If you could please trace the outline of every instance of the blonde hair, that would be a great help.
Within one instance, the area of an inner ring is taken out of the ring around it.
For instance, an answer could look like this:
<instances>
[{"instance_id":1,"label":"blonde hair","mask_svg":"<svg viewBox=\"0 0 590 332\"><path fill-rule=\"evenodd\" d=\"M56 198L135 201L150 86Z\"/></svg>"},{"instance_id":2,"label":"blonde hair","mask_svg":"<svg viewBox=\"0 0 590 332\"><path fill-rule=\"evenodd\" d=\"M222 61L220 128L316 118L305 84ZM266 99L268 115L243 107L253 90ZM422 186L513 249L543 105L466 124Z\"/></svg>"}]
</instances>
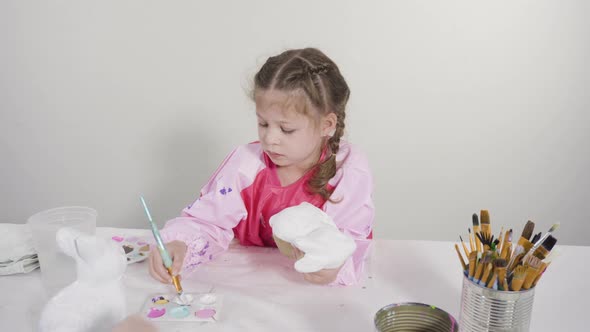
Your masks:
<instances>
[{"instance_id":1,"label":"blonde hair","mask_svg":"<svg viewBox=\"0 0 590 332\"><path fill-rule=\"evenodd\" d=\"M302 92L320 115L335 114L337 118L336 128L333 136L329 138L327 143L328 157L314 167L313 174L306 184L309 191L320 195L325 199L329 199L332 192L327 187L328 182L336 174L336 154L339 150L340 140L344 132L345 108L350 95L350 90L337 65L320 50L313 48L288 50L276 56L268 58L254 78L254 93L258 90L278 90L286 92ZM301 110L308 115L308 109Z\"/></svg>"}]
</instances>

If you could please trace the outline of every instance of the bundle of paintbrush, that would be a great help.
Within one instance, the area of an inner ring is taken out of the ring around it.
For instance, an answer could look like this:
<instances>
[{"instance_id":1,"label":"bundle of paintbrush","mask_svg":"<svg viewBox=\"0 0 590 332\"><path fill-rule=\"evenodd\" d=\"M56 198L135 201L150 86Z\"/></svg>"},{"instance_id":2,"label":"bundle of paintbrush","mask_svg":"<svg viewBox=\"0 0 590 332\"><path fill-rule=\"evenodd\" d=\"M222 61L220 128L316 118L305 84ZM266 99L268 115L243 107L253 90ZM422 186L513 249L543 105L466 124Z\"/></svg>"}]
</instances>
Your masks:
<instances>
[{"instance_id":1,"label":"bundle of paintbrush","mask_svg":"<svg viewBox=\"0 0 590 332\"><path fill-rule=\"evenodd\" d=\"M481 210L479 217L476 213L472 215L473 234L469 228L469 250L460 235L461 245L468 262L464 260L458 244L454 244L464 272L472 281L485 287L507 291L517 291L534 287L552 261L552 251L557 241L551 234L559 227L559 223L554 224L546 234L538 233L531 239L535 225L531 220L527 221L517 242L513 245L513 230L509 229L505 233L502 228L499 235L496 239L492 233L489 214L487 210Z\"/></svg>"}]
</instances>

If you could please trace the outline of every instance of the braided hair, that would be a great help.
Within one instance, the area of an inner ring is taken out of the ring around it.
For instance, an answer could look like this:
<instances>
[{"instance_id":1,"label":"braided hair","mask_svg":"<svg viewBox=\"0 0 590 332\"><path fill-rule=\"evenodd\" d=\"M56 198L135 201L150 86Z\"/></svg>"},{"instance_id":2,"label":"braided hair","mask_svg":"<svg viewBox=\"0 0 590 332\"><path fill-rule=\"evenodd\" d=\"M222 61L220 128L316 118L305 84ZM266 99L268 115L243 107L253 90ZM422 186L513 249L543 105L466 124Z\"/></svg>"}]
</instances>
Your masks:
<instances>
[{"instance_id":1,"label":"braided hair","mask_svg":"<svg viewBox=\"0 0 590 332\"><path fill-rule=\"evenodd\" d=\"M329 181L336 173L336 157L344 131L345 109L350 93L348 85L334 62L318 49L311 48L288 50L278 55L268 58L254 78L255 90L269 90L274 89L284 91L302 91L312 105L323 115L334 113L337 118L335 132L327 141L328 157L314 167L313 174L306 184L309 192L321 195L325 199L330 199L331 192L327 185Z\"/></svg>"}]
</instances>

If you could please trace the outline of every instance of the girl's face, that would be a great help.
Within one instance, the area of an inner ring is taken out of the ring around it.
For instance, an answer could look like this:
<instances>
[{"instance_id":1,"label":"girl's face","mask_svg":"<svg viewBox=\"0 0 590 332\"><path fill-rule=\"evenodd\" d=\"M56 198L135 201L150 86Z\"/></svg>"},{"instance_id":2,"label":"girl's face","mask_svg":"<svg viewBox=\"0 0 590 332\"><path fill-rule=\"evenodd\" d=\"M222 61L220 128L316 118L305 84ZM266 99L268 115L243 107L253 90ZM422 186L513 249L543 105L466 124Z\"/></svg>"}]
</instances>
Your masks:
<instances>
[{"instance_id":1,"label":"girl's face","mask_svg":"<svg viewBox=\"0 0 590 332\"><path fill-rule=\"evenodd\" d=\"M336 116L333 112L325 116L319 116L316 109L310 109L312 116L304 115L300 110L306 105L307 101L303 95L275 90L258 90L255 95L256 110L258 121L258 133L261 144L265 152L277 166L297 169L305 171L317 163L327 135L334 130L336 123ZM320 121L314 121L311 117L317 115Z\"/></svg>"}]
</instances>

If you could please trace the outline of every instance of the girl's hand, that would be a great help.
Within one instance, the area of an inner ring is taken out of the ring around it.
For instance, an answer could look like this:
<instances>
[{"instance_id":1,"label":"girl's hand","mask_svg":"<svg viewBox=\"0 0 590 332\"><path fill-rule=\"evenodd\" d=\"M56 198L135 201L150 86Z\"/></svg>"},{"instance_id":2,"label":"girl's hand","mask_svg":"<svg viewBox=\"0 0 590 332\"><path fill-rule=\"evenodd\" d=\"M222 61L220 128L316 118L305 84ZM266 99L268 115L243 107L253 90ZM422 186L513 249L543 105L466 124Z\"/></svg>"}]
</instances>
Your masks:
<instances>
[{"instance_id":1,"label":"girl's hand","mask_svg":"<svg viewBox=\"0 0 590 332\"><path fill-rule=\"evenodd\" d=\"M315 284L328 284L336 280L336 278L342 266L334 269L324 269L316 272L310 273L303 273L304 279L309 282ZM303 256L306 254L294 246L292 246L294 255L296 260L303 258Z\"/></svg>"},{"instance_id":2,"label":"girl's hand","mask_svg":"<svg viewBox=\"0 0 590 332\"><path fill-rule=\"evenodd\" d=\"M149 271L151 276L155 279L163 283L172 283L172 279L164 265L159 251L156 246L152 246L149 257ZM172 271L173 275L179 275L187 250L187 245L181 241L173 241L165 244L167 250L173 262L172 267Z\"/></svg>"}]
</instances>

